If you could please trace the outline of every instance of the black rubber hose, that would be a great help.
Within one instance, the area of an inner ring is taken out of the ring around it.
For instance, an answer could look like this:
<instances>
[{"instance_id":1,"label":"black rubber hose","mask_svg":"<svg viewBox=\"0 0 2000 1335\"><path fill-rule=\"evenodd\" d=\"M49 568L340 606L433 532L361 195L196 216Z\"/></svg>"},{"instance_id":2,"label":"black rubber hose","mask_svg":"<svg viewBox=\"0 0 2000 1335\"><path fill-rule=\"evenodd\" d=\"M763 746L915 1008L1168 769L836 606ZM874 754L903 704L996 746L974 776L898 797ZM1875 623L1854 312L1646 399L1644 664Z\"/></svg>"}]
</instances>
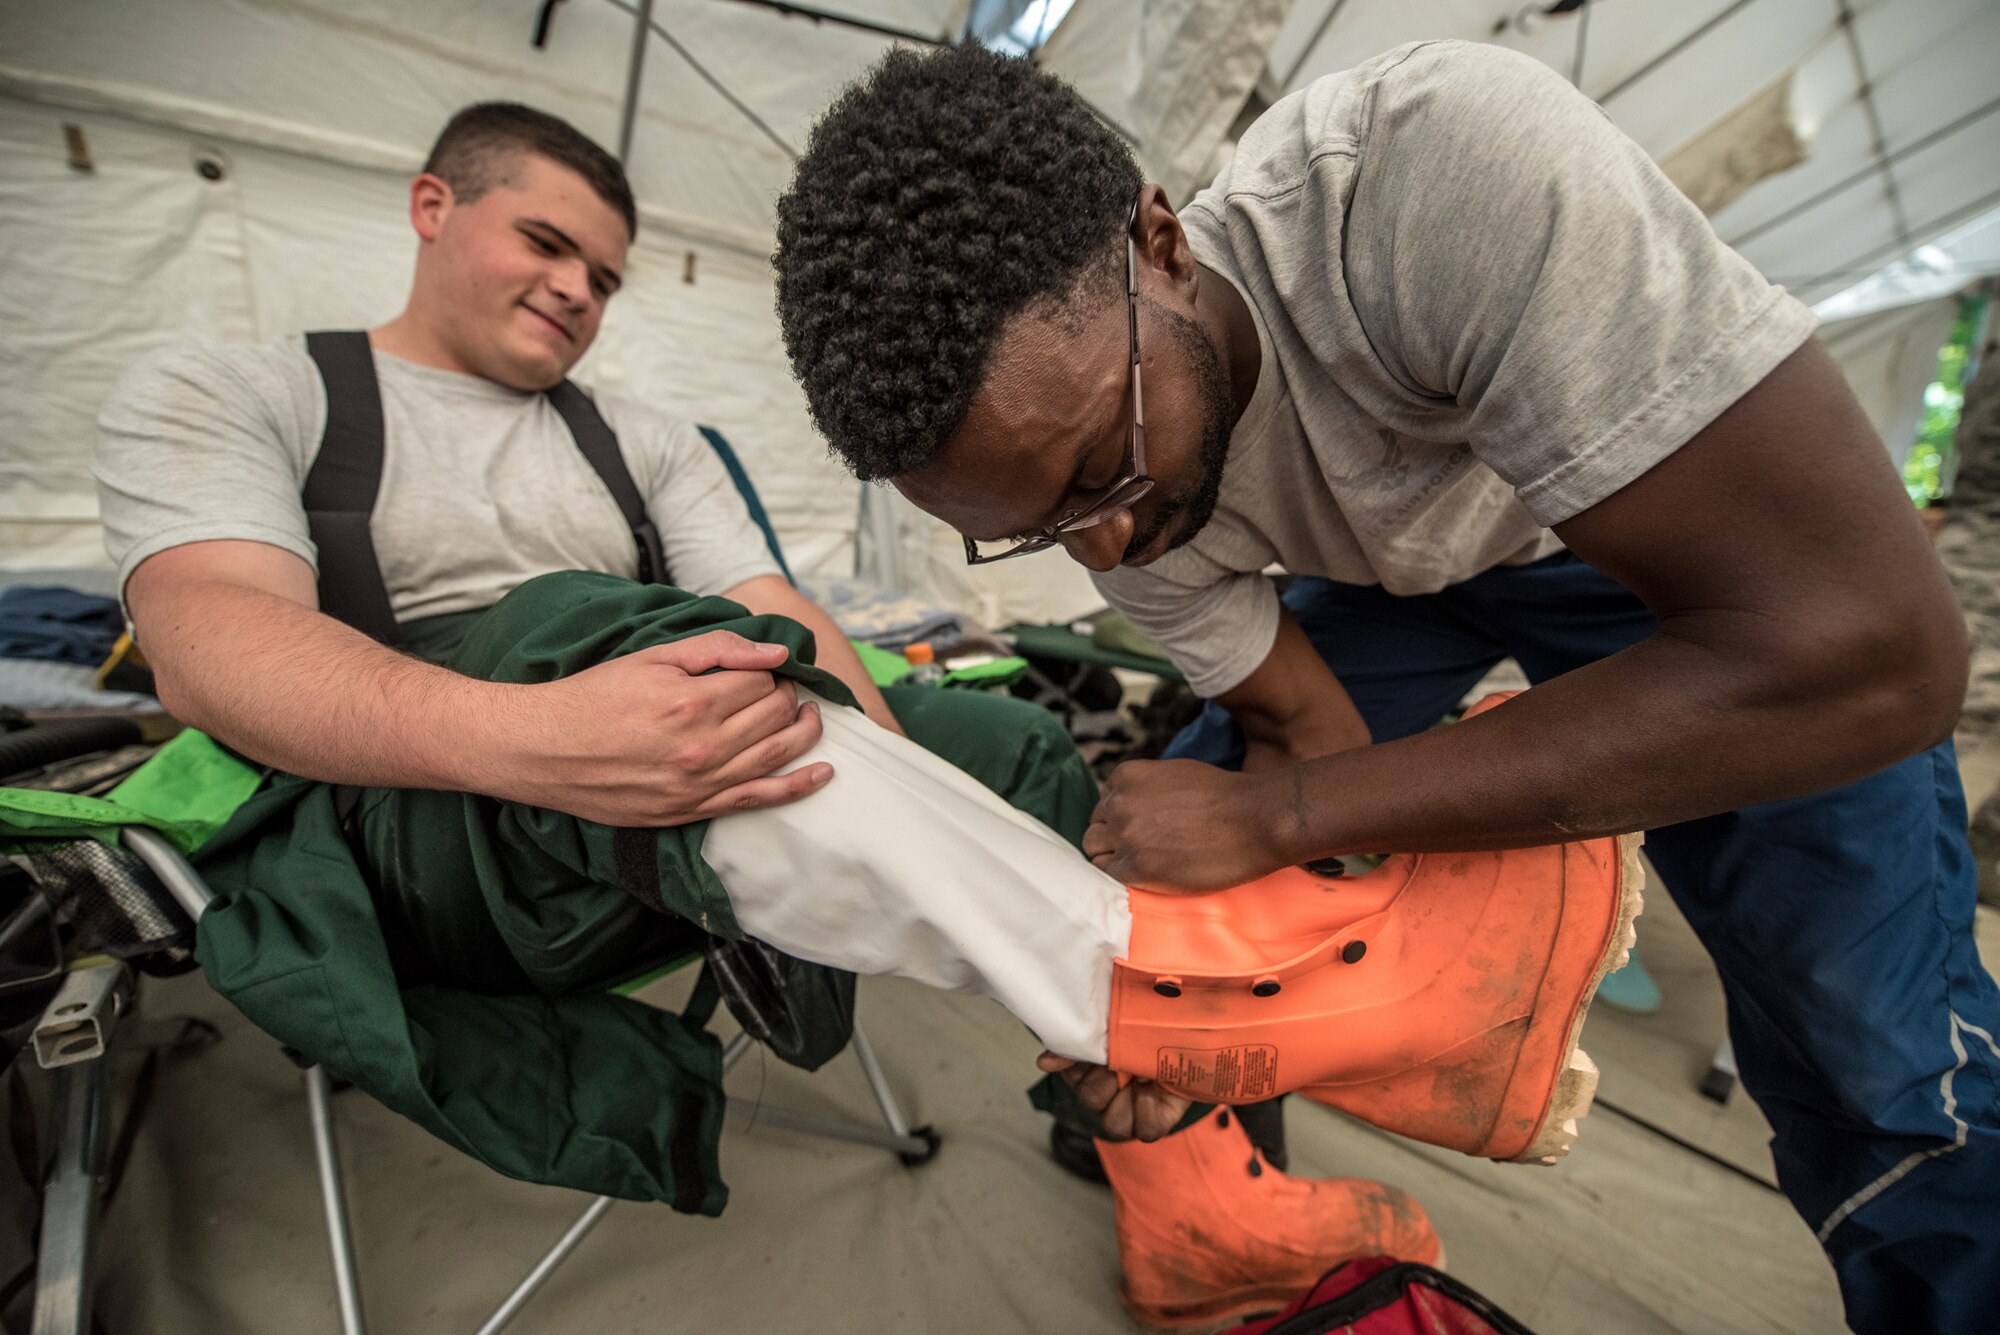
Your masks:
<instances>
[{"instance_id":1,"label":"black rubber hose","mask_svg":"<svg viewBox=\"0 0 2000 1335\"><path fill-rule=\"evenodd\" d=\"M0 778L11 778L59 761L140 742L143 734L137 723L125 718L55 720L0 736Z\"/></svg>"}]
</instances>

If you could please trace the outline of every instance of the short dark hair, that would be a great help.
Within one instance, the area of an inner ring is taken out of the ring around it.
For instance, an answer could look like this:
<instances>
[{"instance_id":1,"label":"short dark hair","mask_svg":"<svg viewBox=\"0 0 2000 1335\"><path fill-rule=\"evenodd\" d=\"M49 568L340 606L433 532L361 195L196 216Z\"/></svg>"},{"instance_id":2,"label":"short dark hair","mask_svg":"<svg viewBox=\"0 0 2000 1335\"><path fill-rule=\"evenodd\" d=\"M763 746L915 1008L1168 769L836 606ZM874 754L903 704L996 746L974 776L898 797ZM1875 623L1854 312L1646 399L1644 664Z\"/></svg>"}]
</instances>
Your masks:
<instances>
[{"instance_id":1,"label":"short dark hair","mask_svg":"<svg viewBox=\"0 0 2000 1335\"><path fill-rule=\"evenodd\" d=\"M505 181L513 160L523 152L542 156L580 175L601 199L617 211L627 225L628 237L636 237L637 209L627 177L616 158L565 120L522 104L507 102L485 102L464 107L451 118L432 146L422 171L444 179L459 200L471 203Z\"/></svg>"},{"instance_id":2,"label":"short dark hair","mask_svg":"<svg viewBox=\"0 0 2000 1335\"><path fill-rule=\"evenodd\" d=\"M776 302L785 344L816 427L863 481L894 477L925 464L960 427L1006 320L1037 303L1069 304L1123 282L1125 224L1144 180L1129 149L1069 85L1024 60L968 44L922 52L894 50L861 81L847 88L818 123L777 211Z\"/></svg>"}]
</instances>

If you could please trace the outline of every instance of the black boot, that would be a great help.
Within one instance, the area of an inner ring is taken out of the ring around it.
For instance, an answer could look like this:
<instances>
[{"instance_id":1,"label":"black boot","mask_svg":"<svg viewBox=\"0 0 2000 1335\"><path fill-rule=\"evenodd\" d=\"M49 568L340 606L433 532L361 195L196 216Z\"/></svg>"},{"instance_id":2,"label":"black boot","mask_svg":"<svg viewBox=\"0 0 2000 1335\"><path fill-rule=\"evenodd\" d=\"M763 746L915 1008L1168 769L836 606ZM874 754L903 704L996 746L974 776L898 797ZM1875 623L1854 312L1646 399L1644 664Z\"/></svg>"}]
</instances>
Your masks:
<instances>
[{"instance_id":1,"label":"black boot","mask_svg":"<svg viewBox=\"0 0 2000 1335\"><path fill-rule=\"evenodd\" d=\"M1287 1171L1289 1162L1283 1117L1283 1096L1277 1099L1232 1109L1241 1121L1245 1131L1266 1162L1281 1172ZM1108 1183L1094 1140L1086 1133L1072 1129L1059 1122L1052 1122L1050 1134L1051 1155L1059 1165L1076 1176L1101 1184Z\"/></svg>"}]
</instances>

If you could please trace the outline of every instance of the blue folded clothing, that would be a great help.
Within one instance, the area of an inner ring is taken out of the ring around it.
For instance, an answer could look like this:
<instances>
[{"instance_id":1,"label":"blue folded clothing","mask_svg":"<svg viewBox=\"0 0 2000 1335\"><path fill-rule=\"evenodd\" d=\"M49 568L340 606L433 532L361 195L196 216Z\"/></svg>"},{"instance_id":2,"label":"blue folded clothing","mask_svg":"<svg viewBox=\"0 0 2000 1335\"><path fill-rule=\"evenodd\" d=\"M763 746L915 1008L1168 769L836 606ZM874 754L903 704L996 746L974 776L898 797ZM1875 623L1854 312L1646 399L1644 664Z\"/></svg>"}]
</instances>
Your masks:
<instances>
[{"instance_id":1,"label":"blue folded clothing","mask_svg":"<svg viewBox=\"0 0 2000 1335\"><path fill-rule=\"evenodd\" d=\"M0 657L52 661L94 667L106 661L124 627L118 600L61 586L18 586L0 592Z\"/></svg>"},{"instance_id":2,"label":"blue folded clothing","mask_svg":"<svg viewBox=\"0 0 2000 1335\"><path fill-rule=\"evenodd\" d=\"M927 603L910 596L886 591L858 580L824 576L803 581L803 591L830 615L848 638L863 641L894 651L918 642L949 644L963 639L966 627L963 618L952 610Z\"/></svg>"}]
</instances>

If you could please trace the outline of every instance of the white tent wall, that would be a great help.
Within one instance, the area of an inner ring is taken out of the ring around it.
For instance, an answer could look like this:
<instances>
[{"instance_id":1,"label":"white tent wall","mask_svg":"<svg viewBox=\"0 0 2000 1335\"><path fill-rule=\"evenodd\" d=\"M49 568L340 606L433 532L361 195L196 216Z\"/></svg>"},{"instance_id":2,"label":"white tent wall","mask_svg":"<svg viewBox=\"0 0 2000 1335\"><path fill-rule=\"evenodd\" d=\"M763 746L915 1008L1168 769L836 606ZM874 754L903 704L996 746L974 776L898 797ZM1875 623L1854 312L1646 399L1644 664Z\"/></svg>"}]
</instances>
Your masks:
<instances>
[{"instance_id":1,"label":"white tent wall","mask_svg":"<svg viewBox=\"0 0 2000 1335\"><path fill-rule=\"evenodd\" d=\"M198 103L263 126L326 132L418 157L451 112L472 101L505 96L551 110L608 146L616 145L634 18L607 0L570 0L556 8L544 48L530 45L539 0L351 0L182 0L160 5L120 0L0 5L0 77L125 91L159 105L175 127L188 123L175 103ZM789 157L657 38L650 42L631 172L637 197L682 225L706 224L750 250L767 249L772 201L789 175ZM848 28L791 21L773 12L717 0L657 0L654 18L794 147L835 91L887 48L884 39ZM869 0L869 17L939 32L953 7L951 0Z\"/></svg>"},{"instance_id":2,"label":"white tent wall","mask_svg":"<svg viewBox=\"0 0 2000 1335\"><path fill-rule=\"evenodd\" d=\"M150 350L182 341L258 340L305 328L354 327L380 322L400 310L416 245L405 218L407 174L358 167L14 104L0 106L0 243L21 259L4 288L8 319L0 330L0 390L16 429L0 468L0 561L17 570L101 564L88 459L96 405L123 369ZM766 265L722 247L702 247L657 226L644 229L628 263L628 286L610 310L600 344L578 369L578 379L717 427L738 446L800 570L846 572L851 564L857 489L813 433L778 342ZM83 174L66 166L62 122L81 124L96 168ZM197 158L221 165L222 180L206 181L195 168Z\"/></svg>"},{"instance_id":3,"label":"white tent wall","mask_svg":"<svg viewBox=\"0 0 2000 1335\"><path fill-rule=\"evenodd\" d=\"M460 105L495 96L526 101L564 116L604 143L615 143L634 18L612 2L571 0L557 8L546 48L530 46L536 2L179 0L174 5L72 0L62 5L0 5L1 245L15 262L0 298L14 318L0 334L0 409L17 428L0 459L0 568L43 569L102 564L88 464L96 406L123 369L147 351L177 342L267 338L298 329L375 323L399 309L415 245L404 216L404 185L442 121ZM628 282L577 378L718 427L743 455L797 571L846 575L856 561L858 490L812 430L779 344L768 265L772 205L792 160L656 36L650 40L630 171L643 215ZM654 18L793 147L826 103L891 45L884 37L718 0L658 0ZM946 601L988 622L1067 619L1101 605L1082 570L1058 559L968 571L955 536L883 489L876 531L897 548L868 563L907 590ZM942 35L963 19L961 0L869 0L846 9L877 24ZM78 173L65 164L62 123L83 125L96 169ZM205 182L191 165L198 151L228 163L223 181Z\"/></svg>"},{"instance_id":4,"label":"white tent wall","mask_svg":"<svg viewBox=\"0 0 2000 1335\"><path fill-rule=\"evenodd\" d=\"M0 564L16 569L79 567L103 564L88 458L97 402L128 364L171 336L212 341L249 337L254 328L236 187L208 185L195 172L186 145L143 130L92 122L86 132L102 170L84 175L67 167L62 128L55 116L0 102L0 251L9 256L6 281L0 284L0 416L8 423L0 453Z\"/></svg>"},{"instance_id":5,"label":"white tent wall","mask_svg":"<svg viewBox=\"0 0 2000 1335\"><path fill-rule=\"evenodd\" d=\"M626 0L566 0L542 50L529 44L540 0L71 0L0 8L0 242L13 263L0 293L0 409L14 428L0 454L0 564L47 567L96 556L87 461L96 404L119 370L146 349L177 340L267 337L294 328L375 321L395 309L411 258L401 183L448 112L478 98L513 97L547 107L607 143L615 141L634 22ZM1719 193L1718 232L1810 301L2000 201L2000 114L1990 55L2000 48L2000 0L1690 0L1682 5L1592 4L1582 86L1658 158L1693 144L1735 170L1725 120L1765 90L1785 89L1742 122L1769 139L1778 107L1807 156L1787 170L1779 152ZM891 44L884 37L721 0L657 0L654 19L766 123L752 125L659 37L650 41L631 169L645 218L633 281L580 377L719 425L742 450L800 567L843 572L855 546L855 486L826 458L805 417L778 345L767 269L771 207L814 115ZM1228 146L1222 135L1253 79L1271 97L1403 41L1435 36L1499 41L1571 73L1578 19L1531 19L1508 0L1077 0L1042 54L1132 138L1152 174L1190 194ZM880 491L861 564L987 619L1065 618L1097 604L1080 571L1054 558L967 571L952 535ZM919 34L955 33L965 0L847 0L847 13ZM98 168L88 174L64 166L60 123L84 124ZM188 164L197 145L229 157L224 181L201 181ZM1883 147L1898 153L1893 197L1875 163L1877 120ZM1873 95L1839 22L1845 6ZM680 281L691 249L696 282Z\"/></svg>"},{"instance_id":6,"label":"white tent wall","mask_svg":"<svg viewBox=\"0 0 2000 1335\"><path fill-rule=\"evenodd\" d=\"M1822 326L1821 336L1841 367L1899 471L1904 467L1914 444L1923 413L1924 390L1937 378L1939 355L1957 313L1958 298L1956 294Z\"/></svg>"},{"instance_id":7,"label":"white tent wall","mask_svg":"<svg viewBox=\"0 0 2000 1335\"><path fill-rule=\"evenodd\" d=\"M1718 232L1768 274L1811 304L1831 295L1904 252L2000 204L2000 110L1992 57L2000 48L2000 0L1693 0L1675 4L1591 3L1580 86L1657 159L1668 156L1790 74L1796 128L1810 146L1804 162L1755 182L1714 214ZM1575 73L1579 16L1540 17L1541 7L1500 0L1437 0L1418 6L1391 0L1296 0L1272 50L1261 93L1270 100L1400 43L1429 37L1490 41L1530 54L1566 75ZM1877 123L1882 149L1895 158L1886 177L1878 168Z\"/></svg>"},{"instance_id":8,"label":"white tent wall","mask_svg":"<svg viewBox=\"0 0 2000 1335\"><path fill-rule=\"evenodd\" d=\"M1269 50L1294 0L1096 0L1076 6L1041 49L1042 66L1072 82L1101 114L1128 135L1149 179L1161 184L1173 202L1184 202L1210 181L1223 164L1217 155L1235 118L1265 66Z\"/></svg>"}]
</instances>

